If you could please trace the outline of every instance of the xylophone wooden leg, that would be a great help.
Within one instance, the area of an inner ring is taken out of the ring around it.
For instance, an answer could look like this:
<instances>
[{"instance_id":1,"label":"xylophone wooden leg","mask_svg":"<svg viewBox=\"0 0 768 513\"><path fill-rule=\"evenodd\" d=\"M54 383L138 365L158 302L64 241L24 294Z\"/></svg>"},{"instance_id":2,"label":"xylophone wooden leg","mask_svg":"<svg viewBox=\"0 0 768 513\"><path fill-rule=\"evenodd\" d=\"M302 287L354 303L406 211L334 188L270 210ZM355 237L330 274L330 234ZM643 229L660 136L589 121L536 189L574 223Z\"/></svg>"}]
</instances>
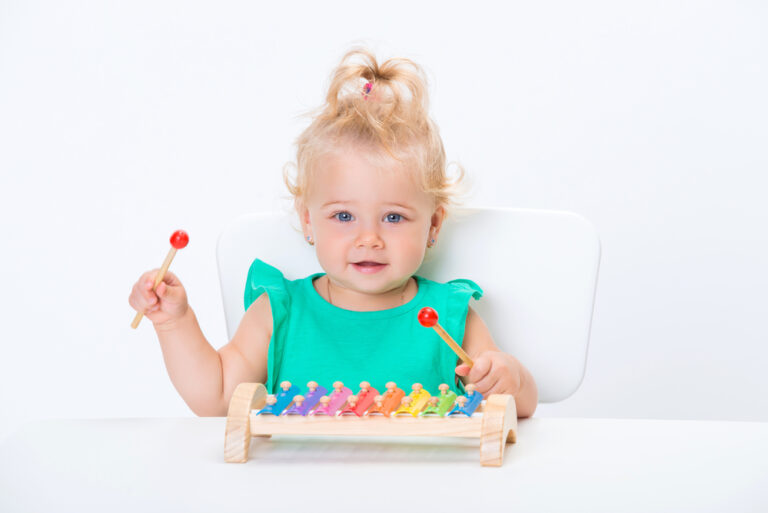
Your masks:
<instances>
[{"instance_id":1,"label":"xylophone wooden leg","mask_svg":"<svg viewBox=\"0 0 768 513\"><path fill-rule=\"evenodd\" d=\"M504 451L507 442L516 443L517 419L516 404L513 396L508 394L492 394L486 401L483 412L480 442L480 462L482 466L502 466Z\"/></svg>"},{"instance_id":2,"label":"xylophone wooden leg","mask_svg":"<svg viewBox=\"0 0 768 513\"><path fill-rule=\"evenodd\" d=\"M225 432L225 439L224 454L226 462L240 463L247 462L251 437L250 422L250 414L252 409L260 409L265 406L267 393L266 389L262 383L241 383L236 387L229 404Z\"/></svg>"}]
</instances>

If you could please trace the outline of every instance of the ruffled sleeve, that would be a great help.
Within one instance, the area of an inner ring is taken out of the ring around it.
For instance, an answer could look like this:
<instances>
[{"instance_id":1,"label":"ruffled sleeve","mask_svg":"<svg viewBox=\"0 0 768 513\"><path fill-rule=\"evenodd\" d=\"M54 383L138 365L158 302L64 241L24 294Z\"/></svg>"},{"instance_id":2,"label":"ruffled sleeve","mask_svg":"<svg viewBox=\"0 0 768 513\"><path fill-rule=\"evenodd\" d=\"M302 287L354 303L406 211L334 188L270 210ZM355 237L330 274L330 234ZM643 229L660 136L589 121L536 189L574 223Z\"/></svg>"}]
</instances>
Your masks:
<instances>
[{"instance_id":1,"label":"ruffled sleeve","mask_svg":"<svg viewBox=\"0 0 768 513\"><path fill-rule=\"evenodd\" d=\"M483 290L474 281L467 279L455 279L447 282L447 284L452 286L455 294L462 296L466 296L467 301L471 298L478 300L483 296Z\"/></svg>"},{"instance_id":2,"label":"ruffled sleeve","mask_svg":"<svg viewBox=\"0 0 768 513\"><path fill-rule=\"evenodd\" d=\"M469 303L471 299L480 299L483 293L482 289L474 282L468 279L457 279L449 281L445 284L449 289L448 310L445 316L441 315L441 319L445 318L447 323L449 318L454 322L449 322L452 326L457 341L463 341L466 318L468 313ZM448 329L445 325L444 328Z\"/></svg>"},{"instance_id":3,"label":"ruffled sleeve","mask_svg":"<svg viewBox=\"0 0 768 513\"><path fill-rule=\"evenodd\" d=\"M275 320L283 318L287 312L290 300L286 285L286 281L281 271L270 265L256 258L249 269L244 295L244 306L246 311L253 302L266 292L269 297L273 318Z\"/></svg>"},{"instance_id":4,"label":"ruffled sleeve","mask_svg":"<svg viewBox=\"0 0 768 513\"><path fill-rule=\"evenodd\" d=\"M290 296L287 282L281 271L257 258L250 266L247 278L244 295L244 304L245 310L264 293L268 294L273 321L272 338L270 342L268 351L267 372L268 376L266 385L269 393L274 393L276 386L274 382L276 374L275 370L281 365L282 353L276 346L277 334L283 330L288 320L288 315L290 307Z\"/></svg>"},{"instance_id":5,"label":"ruffled sleeve","mask_svg":"<svg viewBox=\"0 0 768 513\"><path fill-rule=\"evenodd\" d=\"M474 281L467 279L456 279L449 281L445 284L449 290L449 297L447 303L448 308L445 316L441 315L441 320L445 319L443 327L452 335L459 345L463 346L465 328L469 305L471 299L479 300L483 295L483 291ZM464 384L459 380L457 384L457 388L461 394L465 393ZM456 365L456 357L451 353L449 357L449 366Z\"/></svg>"}]
</instances>

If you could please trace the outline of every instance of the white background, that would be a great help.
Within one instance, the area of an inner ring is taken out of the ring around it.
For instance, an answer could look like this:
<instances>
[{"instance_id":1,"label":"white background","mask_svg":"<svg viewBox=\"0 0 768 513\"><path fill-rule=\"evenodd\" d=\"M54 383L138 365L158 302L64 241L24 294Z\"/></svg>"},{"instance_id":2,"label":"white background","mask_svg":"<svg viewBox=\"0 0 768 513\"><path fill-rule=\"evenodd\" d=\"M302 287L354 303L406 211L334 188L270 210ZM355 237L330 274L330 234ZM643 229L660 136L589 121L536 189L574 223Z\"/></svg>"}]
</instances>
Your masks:
<instances>
[{"instance_id":1,"label":"white background","mask_svg":"<svg viewBox=\"0 0 768 513\"><path fill-rule=\"evenodd\" d=\"M599 231L603 251L586 376L578 392L561 403L540 406L537 415L768 421L767 226L768 8L759 1L515 2L301 2L267 6L254 2L72 2L0 0L0 304L0 439L36 417L192 416L170 383L150 322L132 331L128 292L140 273L162 263L171 231L186 228L192 240L173 263L208 338L216 348L227 342L215 261L215 242L224 225L239 215L285 204L280 168L292 158L292 142L306 122L297 116L322 102L329 73L352 43L366 42L380 57L405 56L420 62L429 73L433 115L441 128L449 159L463 163L474 184L467 204L570 210L591 219Z\"/></svg>"}]
</instances>

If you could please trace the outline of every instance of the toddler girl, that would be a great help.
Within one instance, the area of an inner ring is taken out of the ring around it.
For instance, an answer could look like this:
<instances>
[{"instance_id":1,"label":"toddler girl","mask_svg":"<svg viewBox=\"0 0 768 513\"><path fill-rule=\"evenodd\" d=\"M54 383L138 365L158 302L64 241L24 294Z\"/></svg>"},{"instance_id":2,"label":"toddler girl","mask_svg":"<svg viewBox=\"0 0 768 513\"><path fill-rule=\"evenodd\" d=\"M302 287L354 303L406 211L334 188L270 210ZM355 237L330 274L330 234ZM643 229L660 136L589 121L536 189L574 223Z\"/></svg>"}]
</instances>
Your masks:
<instances>
[{"instance_id":1,"label":"toddler girl","mask_svg":"<svg viewBox=\"0 0 768 513\"><path fill-rule=\"evenodd\" d=\"M279 270L257 259L249 269L245 290L245 314L232 340L217 351L205 339L178 278L170 271L153 293L154 270L144 273L134 286L128 302L153 322L172 383L196 415L225 416L233 389L241 382L262 382L272 394L284 379L302 386L312 380L328 387L336 380L354 386L364 380L381 391L389 380L408 388L417 381L433 394L441 383L447 383L463 394L463 383L474 383L481 394L504 393L515 395L519 417L532 416L537 404L537 389L532 376L518 360L498 349L481 318L469 306L470 298L479 299L483 291L472 281L459 279L442 284L414 275L430 247L436 244L456 184L446 177L445 153L437 128L427 113L426 79L420 67L408 59L391 59L380 65L367 50L351 50L333 73L325 104L298 139L296 177L286 177L307 244L313 245L324 273L287 281ZM434 331L418 324L418 310L427 305L439 312L442 325L475 361L472 369L462 363Z\"/></svg>"}]
</instances>

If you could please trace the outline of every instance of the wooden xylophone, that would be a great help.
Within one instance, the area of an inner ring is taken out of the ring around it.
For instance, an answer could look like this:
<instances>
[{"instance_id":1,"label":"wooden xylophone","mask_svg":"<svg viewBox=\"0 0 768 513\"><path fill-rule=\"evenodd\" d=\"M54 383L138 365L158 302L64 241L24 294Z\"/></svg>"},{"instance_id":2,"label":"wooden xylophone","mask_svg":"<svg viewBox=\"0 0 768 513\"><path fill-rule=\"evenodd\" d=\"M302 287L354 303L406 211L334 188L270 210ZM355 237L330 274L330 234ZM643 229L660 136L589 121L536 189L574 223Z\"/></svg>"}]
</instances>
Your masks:
<instances>
[{"instance_id":1,"label":"wooden xylophone","mask_svg":"<svg viewBox=\"0 0 768 513\"><path fill-rule=\"evenodd\" d=\"M418 383L413 384L408 395L393 382L386 383L386 391L382 394L365 381L360 384L360 390L356 395L340 381L335 382L331 392L314 381L308 382L306 393L302 394L297 386L285 380L276 394L268 396L265 386L259 383L242 383L235 390L229 404L225 436L225 461L230 462L245 462L248 458L250 439L254 437L268 437L274 434L372 436L446 436L480 438L480 463L484 466L501 466L506 442L516 443L517 417L514 396L506 394L492 394L486 399L470 385L466 386L466 395L457 396L447 384L440 385L438 395L433 396Z\"/></svg>"}]
</instances>

